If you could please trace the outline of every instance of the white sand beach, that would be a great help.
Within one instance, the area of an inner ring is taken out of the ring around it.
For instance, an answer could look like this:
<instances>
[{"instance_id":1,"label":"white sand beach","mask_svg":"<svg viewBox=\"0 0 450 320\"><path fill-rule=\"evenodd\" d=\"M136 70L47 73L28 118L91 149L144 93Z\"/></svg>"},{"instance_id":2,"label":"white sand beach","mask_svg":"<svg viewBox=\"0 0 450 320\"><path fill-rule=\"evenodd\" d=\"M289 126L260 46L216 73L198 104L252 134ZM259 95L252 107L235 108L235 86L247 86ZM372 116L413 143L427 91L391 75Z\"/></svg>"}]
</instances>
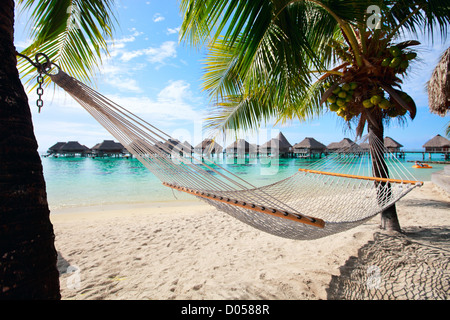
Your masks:
<instances>
[{"instance_id":1,"label":"white sand beach","mask_svg":"<svg viewBox=\"0 0 450 320\"><path fill-rule=\"evenodd\" d=\"M379 216L354 229L318 240L308 241L299 241L284 239L259 231L201 202L193 201L179 201L147 205L107 206L54 211L51 215L56 237L56 248L60 256L59 263L62 299L156 299L160 300L175 299L287 299L329 299L330 282L341 274L342 267L352 258L358 257L358 250L374 240L374 234L379 232ZM414 190L398 202L397 206L400 223L409 242L419 246L431 247L448 261L449 254L450 214L450 196L431 183L427 181L424 186ZM435 230L432 237L422 237L418 231ZM448 268L443 274L449 277ZM446 291L448 300L448 288L439 288ZM381 277L388 276L381 270Z\"/></svg>"}]
</instances>

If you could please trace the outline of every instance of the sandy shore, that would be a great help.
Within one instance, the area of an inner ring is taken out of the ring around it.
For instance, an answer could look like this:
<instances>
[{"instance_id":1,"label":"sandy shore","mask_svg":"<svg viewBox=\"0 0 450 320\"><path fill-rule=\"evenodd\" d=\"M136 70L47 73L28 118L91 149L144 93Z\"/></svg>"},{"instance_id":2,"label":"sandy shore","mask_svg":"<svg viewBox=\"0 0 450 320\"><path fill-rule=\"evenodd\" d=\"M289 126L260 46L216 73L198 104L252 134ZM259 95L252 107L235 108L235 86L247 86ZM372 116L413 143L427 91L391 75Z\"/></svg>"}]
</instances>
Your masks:
<instances>
[{"instance_id":1,"label":"sandy shore","mask_svg":"<svg viewBox=\"0 0 450 320\"><path fill-rule=\"evenodd\" d=\"M335 288L339 287L336 283L349 263L362 256L360 248L377 245L373 235L380 232L378 215L367 223L352 230L325 238L311 241L297 241L280 238L258 231L201 202L193 201L181 201L146 205L86 208L55 211L51 216L56 236L56 247L60 256L59 263L62 299L69 299L247 299L322 299L337 298L329 293L332 280ZM406 233L401 236L416 245L437 248L444 260L449 261L450 207L450 197L428 181L422 188L415 189L397 204L400 222ZM443 273L438 276L448 285L442 289L448 294L449 270L441 266ZM434 230L433 237L422 238L418 231ZM378 298L391 298L388 293ZM388 277L381 269L381 277Z\"/></svg>"}]
</instances>

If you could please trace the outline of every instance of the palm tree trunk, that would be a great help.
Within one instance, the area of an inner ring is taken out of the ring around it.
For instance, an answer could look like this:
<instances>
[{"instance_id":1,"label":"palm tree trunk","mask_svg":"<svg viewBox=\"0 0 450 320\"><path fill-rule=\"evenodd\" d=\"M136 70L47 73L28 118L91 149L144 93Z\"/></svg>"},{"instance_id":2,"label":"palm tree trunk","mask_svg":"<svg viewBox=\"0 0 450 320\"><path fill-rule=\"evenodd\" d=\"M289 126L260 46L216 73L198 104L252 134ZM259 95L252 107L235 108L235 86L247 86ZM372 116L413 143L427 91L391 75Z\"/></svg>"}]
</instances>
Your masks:
<instances>
[{"instance_id":1,"label":"palm tree trunk","mask_svg":"<svg viewBox=\"0 0 450 320\"><path fill-rule=\"evenodd\" d=\"M49 218L49 211L41 161L37 149L38 145L34 135L30 109L28 105L28 99L20 80L16 64L15 48L13 43L14 23L14 0L4 0L0 7L0 165L0 299L59 299L59 275L56 267L57 253L54 244L54 230Z\"/></svg>"},{"instance_id":2,"label":"palm tree trunk","mask_svg":"<svg viewBox=\"0 0 450 320\"><path fill-rule=\"evenodd\" d=\"M381 215L381 228L386 230L393 231L401 231L396 209L395 204L384 210ZM375 137L382 141L384 140L384 130L381 113L379 114L374 114L368 122L368 128L371 133L375 135ZM375 177L385 178L389 178L388 168L383 155L378 155L380 156L372 157L372 164L373 172ZM386 193L383 195L378 195L379 198L389 196L389 192L387 195ZM380 182L383 184L386 182Z\"/></svg>"}]
</instances>

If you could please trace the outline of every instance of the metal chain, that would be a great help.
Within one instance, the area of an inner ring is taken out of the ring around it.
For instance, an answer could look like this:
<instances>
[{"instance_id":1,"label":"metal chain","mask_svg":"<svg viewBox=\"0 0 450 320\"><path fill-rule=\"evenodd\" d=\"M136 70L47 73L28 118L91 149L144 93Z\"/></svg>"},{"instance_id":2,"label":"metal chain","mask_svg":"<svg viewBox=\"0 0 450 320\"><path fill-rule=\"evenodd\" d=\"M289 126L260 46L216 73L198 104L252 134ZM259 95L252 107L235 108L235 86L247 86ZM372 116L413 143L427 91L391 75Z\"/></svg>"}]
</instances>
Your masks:
<instances>
[{"instance_id":1,"label":"metal chain","mask_svg":"<svg viewBox=\"0 0 450 320\"><path fill-rule=\"evenodd\" d=\"M43 81L44 83L44 78L42 75L42 73L39 73L39 74L37 77L38 88L37 88L36 92L38 96L38 98L36 102L36 104L38 108L38 113L40 113L41 109L42 108L44 103L42 99L42 96L44 92L44 90L42 87Z\"/></svg>"},{"instance_id":2,"label":"metal chain","mask_svg":"<svg viewBox=\"0 0 450 320\"><path fill-rule=\"evenodd\" d=\"M44 85L44 79L43 75L45 74L49 75L49 73L53 66L60 70L59 66L54 63L50 61L49 57L43 53L37 53L35 56L35 62L31 59L25 55L21 54L17 50L15 54L25 59L29 62L36 68L38 72L37 80L38 86L37 91L38 98L36 104L38 108L38 112L40 113L42 106L43 108L44 103L42 99L42 95L44 94L43 83ZM45 60L42 64L39 60L40 57L43 57Z\"/></svg>"}]
</instances>

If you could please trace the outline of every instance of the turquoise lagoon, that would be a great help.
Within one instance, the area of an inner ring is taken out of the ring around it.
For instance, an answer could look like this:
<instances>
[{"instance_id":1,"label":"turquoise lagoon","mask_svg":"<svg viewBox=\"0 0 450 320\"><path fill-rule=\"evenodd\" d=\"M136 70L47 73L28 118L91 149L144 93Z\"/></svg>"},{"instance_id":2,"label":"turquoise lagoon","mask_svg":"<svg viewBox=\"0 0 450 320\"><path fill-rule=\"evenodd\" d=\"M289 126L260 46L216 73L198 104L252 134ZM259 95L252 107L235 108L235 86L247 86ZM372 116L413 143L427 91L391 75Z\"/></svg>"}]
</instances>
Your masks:
<instances>
[{"instance_id":1,"label":"turquoise lagoon","mask_svg":"<svg viewBox=\"0 0 450 320\"><path fill-rule=\"evenodd\" d=\"M105 205L149 203L159 201L194 200L192 196L164 187L156 177L150 172L136 159L118 158L50 157L43 157L42 160L50 209L57 209L87 206L98 206ZM267 185L288 177L297 172L298 168L306 167L317 160L295 158L279 159L278 164L268 164L267 158L250 158L242 159L215 157L214 161L227 170L256 186ZM413 169L411 161L422 160L422 154L407 154L402 163L419 181L429 181L432 173L443 169L444 164L432 164L433 169ZM265 167L271 170L260 170ZM442 160L437 158L432 160Z\"/></svg>"}]
</instances>

